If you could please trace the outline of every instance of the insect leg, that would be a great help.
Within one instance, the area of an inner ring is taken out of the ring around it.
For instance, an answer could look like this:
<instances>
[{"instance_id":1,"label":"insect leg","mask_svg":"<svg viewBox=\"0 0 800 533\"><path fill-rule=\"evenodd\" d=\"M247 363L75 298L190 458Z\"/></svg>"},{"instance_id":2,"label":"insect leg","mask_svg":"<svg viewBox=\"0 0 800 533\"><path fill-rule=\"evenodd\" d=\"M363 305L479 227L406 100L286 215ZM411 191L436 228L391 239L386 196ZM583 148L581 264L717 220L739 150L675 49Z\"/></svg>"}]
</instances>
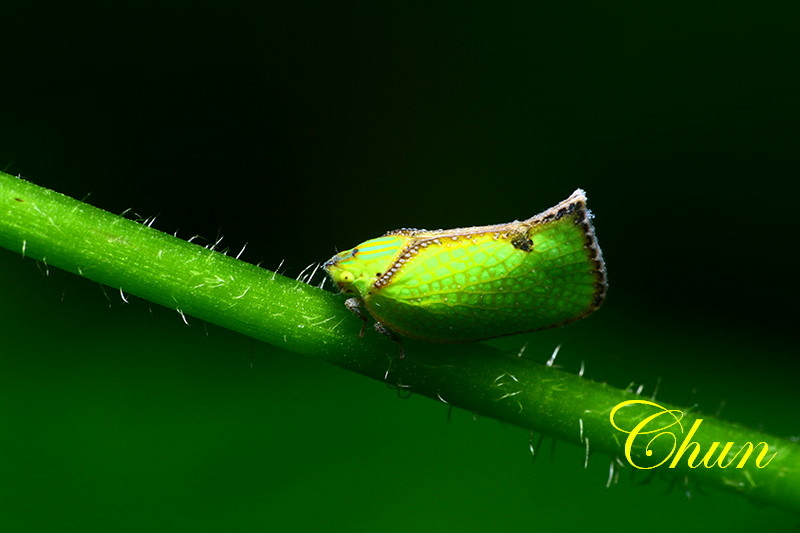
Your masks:
<instances>
[{"instance_id":1,"label":"insect leg","mask_svg":"<svg viewBox=\"0 0 800 533\"><path fill-rule=\"evenodd\" d=\"M399 350L399 358L402 359L405 357L405 354L403 346L402 339L398 334L388 328L383 324L379 321L376 321L374 325L374 329L381 334L387 336L393 341L398 344Z\"/></svg>"},{"instance_id":2,"label":"insect leg","mask_svg":"<svg viewBox=\"0 0 800 533\"><path fill-rule=\"evenodd\" d=\"M346 308L358 317L358 318L362 320L362 324L361 329L358 336L361 338L364 336L367 323L368 319L367 314L363 308L361 299L357 298L348 298L345 302Z\"/></svg>"}]
</instances>

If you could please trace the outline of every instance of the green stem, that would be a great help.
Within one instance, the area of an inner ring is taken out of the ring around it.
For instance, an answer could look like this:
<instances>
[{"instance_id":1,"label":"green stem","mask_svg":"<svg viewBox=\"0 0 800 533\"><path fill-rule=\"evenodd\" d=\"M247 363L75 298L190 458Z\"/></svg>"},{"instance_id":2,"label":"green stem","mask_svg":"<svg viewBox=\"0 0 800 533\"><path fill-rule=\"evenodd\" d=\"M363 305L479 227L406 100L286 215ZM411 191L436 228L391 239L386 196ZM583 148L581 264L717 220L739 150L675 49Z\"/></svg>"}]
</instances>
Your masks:
<instances>
[{"instance_id":1,"label":"green stem","mask_svg":"<svg viewBox=\"0 0 800 533\"><path fill-rule=\"evenodd\" d=\"M437 345L406 341L407 358L399 359L397 345L371 332L361 339L357 335L361 323L344 308L341 297L163 233L6 174L0 173L0 246L170 308L289 350L324 360L362 374L450 404L598 452L624 459L625 434L611 426L608 413L621 401L641 399L638 395L604 385L477 343L465 345ZM727 458L731 458L746 442L766 442L776 458L762 469L756 465L757 450L742 469L736 467L741 456L728 468L699 466L694 469L687 464L691 448L672 470L666 463L658 469L744 495L753 500L800 512L800 448L793 443L709 417L691 439L702 447L698 462L715 441L736 443ZM654 455L648 457L639 437L629 456L636 465L651 465L673 452L670 437L653 440ZM629 407L619 412L618 426L631 429L645 415L641 408ZM684 434L701 415L687 412L682 422ZM672 427L679 445L683 437L677 425Z\"/></svg>"}]
</instances>

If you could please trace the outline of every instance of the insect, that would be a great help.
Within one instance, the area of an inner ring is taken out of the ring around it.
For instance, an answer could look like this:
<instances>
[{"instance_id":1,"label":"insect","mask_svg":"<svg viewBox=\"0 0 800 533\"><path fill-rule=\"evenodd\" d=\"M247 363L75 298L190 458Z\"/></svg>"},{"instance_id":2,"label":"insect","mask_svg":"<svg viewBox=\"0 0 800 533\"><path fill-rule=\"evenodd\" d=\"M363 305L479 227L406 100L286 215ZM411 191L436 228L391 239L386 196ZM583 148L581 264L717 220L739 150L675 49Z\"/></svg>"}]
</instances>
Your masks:
<instances>
[{"instance_id":1,"label":"insect","mask_svg":"<svg viewBox=\"0 0 800 533\"><path fill-rule=\"evenodd\" d=\"M398 229L337 254L324 264L325 270L342 292L357 295L345 304L365 322L359 336L363 336L367 318L364 309L374 318L377 330L399 341L396 335L437 342L468 342L559 326L583 318L598 308L604 299L607 287L605 267L586 205L585 192L579 189L563 202L527 220L503 224L443 230Z\"/></svg>"}]
</instances>

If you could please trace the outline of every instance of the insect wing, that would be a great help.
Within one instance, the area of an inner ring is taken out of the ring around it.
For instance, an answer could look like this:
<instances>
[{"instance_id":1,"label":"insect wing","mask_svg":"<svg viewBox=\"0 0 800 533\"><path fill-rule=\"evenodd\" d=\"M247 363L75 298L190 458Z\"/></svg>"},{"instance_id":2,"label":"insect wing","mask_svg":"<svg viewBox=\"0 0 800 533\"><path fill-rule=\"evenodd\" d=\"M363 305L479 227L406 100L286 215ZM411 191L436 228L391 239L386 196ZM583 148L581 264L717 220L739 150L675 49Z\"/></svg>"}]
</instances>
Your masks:
<instances>
[{"instance_id":1,"label":"insect wing","mask_svg":"<svg viewBox=\"0 0 800 533\"><path fill-rule=\"evenodd\" d=\"M558 326L586 316L599 306L605 294L605 272L601 254L594 235L582 190L557 206L526 221L502 225L422 233L407 248L390 270L392 274L381 279L363 299L372 315L390 328L406 336L441 342L466 342Z\"/></svg>"}]
</instances>

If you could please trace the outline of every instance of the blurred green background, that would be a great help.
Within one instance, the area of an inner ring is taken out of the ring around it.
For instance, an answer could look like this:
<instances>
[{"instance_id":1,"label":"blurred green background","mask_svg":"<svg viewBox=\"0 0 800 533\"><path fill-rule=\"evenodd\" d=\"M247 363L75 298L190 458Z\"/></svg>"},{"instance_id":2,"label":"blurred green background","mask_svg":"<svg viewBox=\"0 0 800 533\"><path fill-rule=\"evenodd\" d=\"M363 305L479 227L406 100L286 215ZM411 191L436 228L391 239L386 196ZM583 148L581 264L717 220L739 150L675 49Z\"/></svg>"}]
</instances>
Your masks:
<instances>
[{"instance_id":1,"label":"blurred green background","mask_svg":"<svg viewBox=\"0 0 800 533\"><path fill-rule=\"evenodd\" d=\"M612 283L605 307L589 319L562 329L492 341L542 361L560 344L559 363L574 373L585 360L587 377L621 387L644 383L646 395L660 382L658 399L700 409L783 437L798 436L796 200L800 133L797 14L794 4L513 4L443 3L421 6L391 4L141 2L129 5L97 3L3 6L0 168L116 213L130 208L143 218L158 215L154 227L186 238L197 235L237 252L247 243L242 259L295 276L309 264L395 227L456 227L523 219L564 199L578 186L587 190ZM0 526L6 531L362 531L635 530L773 531L798 525L797 517L702 488L622 473L619 483L606 488L609 457L594 455L584 471L582 450L547 441L532 462L526 432L418 397L402 400L383 384L221 330L132 297L126 305L116 292L0 249Z\"/></svg>"}]
</instances>

